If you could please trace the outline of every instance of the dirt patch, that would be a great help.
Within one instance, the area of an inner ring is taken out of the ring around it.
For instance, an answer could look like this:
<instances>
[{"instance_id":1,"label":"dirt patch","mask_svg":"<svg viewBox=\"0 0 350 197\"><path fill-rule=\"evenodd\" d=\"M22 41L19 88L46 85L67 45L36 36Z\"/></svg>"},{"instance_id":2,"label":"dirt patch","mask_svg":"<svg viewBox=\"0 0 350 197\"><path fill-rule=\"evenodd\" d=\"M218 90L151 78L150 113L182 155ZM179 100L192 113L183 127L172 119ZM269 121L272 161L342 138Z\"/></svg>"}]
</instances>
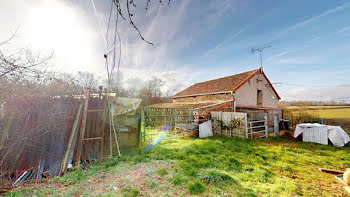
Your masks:
<instances>
[{"instance_id":1,"label":"dirt patch","mask_svg":"<svg viewBox=\"0 0 350 197\"><path fill-rule=\"evenodd\" d=\"M164 175L160 175L156 172L161 168L165 168L170 172L174 166L160 163L154 164L147 163L145 164L140 164L135 167L131 169L125 170L121 173L111 175L107 172L93 178L87 181L90 187L90 191L94 191L94 195L98 195L112 191L118 193L122 193L123 188L127 187L131 187L136 188L141 191L142 195L151 196L155 192L164 189L156 188L150 188L149 181L155 181L160 184L164 184L168 185L171 184Z\"/></svg>"}]
</instances>

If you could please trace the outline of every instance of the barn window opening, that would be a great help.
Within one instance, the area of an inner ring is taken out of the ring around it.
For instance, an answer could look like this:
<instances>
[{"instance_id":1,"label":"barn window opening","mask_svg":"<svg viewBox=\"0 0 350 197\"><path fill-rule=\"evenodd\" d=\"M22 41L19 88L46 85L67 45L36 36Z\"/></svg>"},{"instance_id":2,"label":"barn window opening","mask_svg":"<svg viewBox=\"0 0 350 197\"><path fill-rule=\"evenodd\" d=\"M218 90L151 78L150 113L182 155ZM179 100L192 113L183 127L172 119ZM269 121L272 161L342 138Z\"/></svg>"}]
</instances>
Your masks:
<instances>
[{"instance_id":1,"label":"barn window opening","mask_svg":"<svg viewBox=\"0 0 350 197\"><path fill-rule=\"evenodd\" d=\"M257 90L257 104L258 106L262 106L262 90Z\"/></svg>"}]
</instances>

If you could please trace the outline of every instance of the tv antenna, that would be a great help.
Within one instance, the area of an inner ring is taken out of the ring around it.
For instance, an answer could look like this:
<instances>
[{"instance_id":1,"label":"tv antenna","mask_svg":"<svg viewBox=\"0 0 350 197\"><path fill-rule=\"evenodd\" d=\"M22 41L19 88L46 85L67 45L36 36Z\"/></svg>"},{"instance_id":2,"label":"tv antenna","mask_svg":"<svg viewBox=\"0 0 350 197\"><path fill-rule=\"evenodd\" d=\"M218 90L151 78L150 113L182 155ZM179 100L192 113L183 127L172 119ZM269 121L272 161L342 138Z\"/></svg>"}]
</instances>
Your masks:
<instances>
[{"instance_id":1,"label":"tv antenna","mask_svg":"<svg viewBox=\"0 0 350 197\"><path fill-rule=\"evenodd\" d=\"M254 54L255 52L259 52L260 53L260 57L261 67L263 67L262 62L262 51L267 48L270 48L272 46L268 45L260 48L255 48L255 49L253 48L251 49L251 53Z\"/></svg>"}]
</instances>

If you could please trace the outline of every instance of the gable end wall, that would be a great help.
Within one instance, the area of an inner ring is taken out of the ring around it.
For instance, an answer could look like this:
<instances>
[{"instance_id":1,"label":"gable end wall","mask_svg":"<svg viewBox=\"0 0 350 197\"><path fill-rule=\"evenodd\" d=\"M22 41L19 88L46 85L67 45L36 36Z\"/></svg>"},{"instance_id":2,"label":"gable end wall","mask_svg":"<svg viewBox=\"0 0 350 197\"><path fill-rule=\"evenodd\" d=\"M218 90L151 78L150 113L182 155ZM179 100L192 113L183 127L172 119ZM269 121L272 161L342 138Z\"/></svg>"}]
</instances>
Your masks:
<instances>
[{"instance_id":1,"label":"gable end wall","mask_svg":"<svg viewBox=\"0 0 350 197\"><path fill-rule=\"evenodd\" d=\"M257 106L257 90L262 90L262 105L263 107L267 107L278 108L278 98L268 82L262 74L258 74L253 77L235 92L236 106ZM256 80L258 79L259 81Z\"/></svg>"}]
</instances>

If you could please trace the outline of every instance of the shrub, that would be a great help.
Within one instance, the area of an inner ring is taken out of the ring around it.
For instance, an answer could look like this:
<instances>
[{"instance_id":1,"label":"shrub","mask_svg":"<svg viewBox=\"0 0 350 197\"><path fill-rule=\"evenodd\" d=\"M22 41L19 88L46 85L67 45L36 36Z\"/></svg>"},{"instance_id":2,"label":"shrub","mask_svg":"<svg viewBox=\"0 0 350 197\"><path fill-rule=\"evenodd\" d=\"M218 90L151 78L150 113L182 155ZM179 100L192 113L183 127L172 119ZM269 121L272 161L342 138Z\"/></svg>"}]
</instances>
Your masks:
<instances>
[{"instance_id":1,"label":"shrub","mask_svg":"<svg viewBox=\"0 0 350 197\"><path fill-rule=\"evenodd\" d=\"M202 172L199 177L205 183L210 184L214 184L223 183L230 184L235 182L233 177L228 173L227 172L215 169L210 169Z\"/></svg>"},{"instance_id":2,"label":"shrub","mask_svg":"<svg viewBox=\"0 0 350 197\"><path fill-rule=\"evenodd\" d=\"M197 194L202 193L206 191L206 187L203 183L198 180L191 182L188 184L188 189L190 194Z\"/></svg>"}]
</instances>

